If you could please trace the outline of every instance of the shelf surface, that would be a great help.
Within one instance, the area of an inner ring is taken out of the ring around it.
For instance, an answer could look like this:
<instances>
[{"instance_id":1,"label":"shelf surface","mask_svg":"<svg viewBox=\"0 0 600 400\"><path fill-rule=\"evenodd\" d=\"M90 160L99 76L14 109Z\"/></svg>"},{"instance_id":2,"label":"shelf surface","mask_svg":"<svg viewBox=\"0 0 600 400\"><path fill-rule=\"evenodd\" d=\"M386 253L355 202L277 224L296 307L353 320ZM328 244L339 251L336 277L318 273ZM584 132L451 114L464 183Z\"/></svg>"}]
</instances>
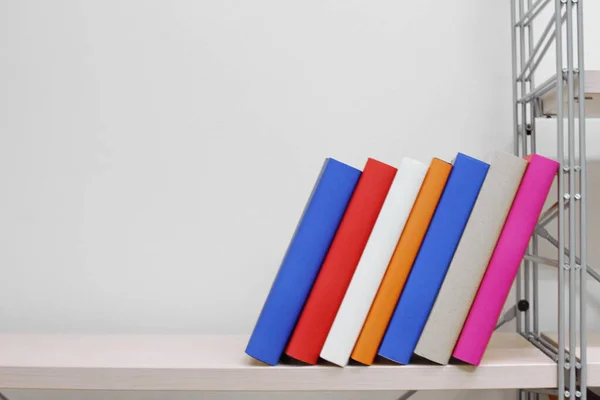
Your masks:
<instances>
[{"instance_id":1,"label":"shelf surface","mask_svg":"<svg viewBox=\"0 0 600 400\"><path fill-rule=\"evenodd\" d=\"M149 390L252 391L301 391L490 389L556 387L557 368L553 362L521 337L513 333L496 333L493 338L480 367L460 365L440 366L423 364L404 366L380 363L369 367L361 366L337 367L330 365L305 366L293 365L267 366L248 357L244 352L248 336L225 336L133 335L129 336L109 335L86 336L68 335L0 335L0 388L31 389ZM600 334L590 339L589 360L589 385L600 386Z\"/></svg>"},{"instance_id":2,"label":"shelf surface","mask_svg":"<svg viewBox=\"0 0 600 400\"><path fill-rule=\"evenodd\" d=\"M589 333L587 340L588 376L588 387L600 387L600 333ZM548 335L555 343L557 340L557 333ZM569 347L569 338L565 337L565 345L568 350ZM579 340L577 340L577 355L579 355Z\"/></svg>"},{"instance_id":3,"label":"shelf surface","mask_svg":"<svg viewBox=\"0 0 600 400\"><path fill-rule=\"evenodd\" d=\"M600 387L600 334L590 334L588 338L587 354L588 362L588 386L593 387Z\"/></svg>"},{"instance_id":4,"label":"shelf surface","mask_svg":"<svg viewBox=\"0 0 600 400\"><path fill-rule=\"evenodd\" d=\"M600 118L600 70L585 70L585 86L584 90L585 96L585 108L586 118ZM538 116L555 116L557 111L556 102L556 87L540 97L541 103L541 108ZM577 116L578 108L578 94L579 82L576 74L575 76L574 95L576 100L574 103L575 113ZM564 118L568 113L567 101L568 97L566 80L563 86L564 109L563 107Z\"/></svg>"}]
</instances>

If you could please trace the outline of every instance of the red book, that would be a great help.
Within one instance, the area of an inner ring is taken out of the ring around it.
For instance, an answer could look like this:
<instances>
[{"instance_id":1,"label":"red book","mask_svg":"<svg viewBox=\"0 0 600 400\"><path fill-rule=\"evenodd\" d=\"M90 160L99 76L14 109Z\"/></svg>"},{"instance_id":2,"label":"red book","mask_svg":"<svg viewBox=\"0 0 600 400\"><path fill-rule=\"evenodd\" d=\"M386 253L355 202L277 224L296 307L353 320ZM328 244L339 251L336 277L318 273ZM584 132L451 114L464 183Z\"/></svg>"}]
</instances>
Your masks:
<instances>
[{"instance_id":1,"label":"red book","mask_svg":"<svg viewBox=\"0 0 600 400\"><path fill-rule=\"evenodd\" d=\"M396 173L398 169L373 159L368 159L366 164L331 245L286 349L286 354L298 360L311 364L316 363L344 296L383 204Z\"/></svg>"}]
</instances>

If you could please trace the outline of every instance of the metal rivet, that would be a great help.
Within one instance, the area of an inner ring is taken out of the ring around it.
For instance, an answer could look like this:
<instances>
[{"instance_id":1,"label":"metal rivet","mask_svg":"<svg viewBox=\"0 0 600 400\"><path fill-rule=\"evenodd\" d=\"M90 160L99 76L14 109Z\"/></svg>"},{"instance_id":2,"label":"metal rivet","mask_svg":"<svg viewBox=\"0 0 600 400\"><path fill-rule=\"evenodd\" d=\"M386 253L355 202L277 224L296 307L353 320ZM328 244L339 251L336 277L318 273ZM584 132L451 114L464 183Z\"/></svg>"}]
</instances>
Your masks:
<instances>
[{"instance_id":1,"label":"metal rivet","mask_svg":"<svg viewBox=\"0 0 600 400\"><path fill-rule=\"evenodd\" d=\"M581 269L581 265L579 264L575 264L575 270L579 270ZM576 363L576 367L577 369L577 365Z\"/></svg>"},{"instance_id":2,"label":"metal rivet","mask_svg":"<svg viewBox=\"0 0 600 400\"><path fill-rule=\"evenodd\" d=\"M569 391L565 391L564 393L564 397L567 398L571 397L570 396L570 392Z\"/></svg>"},{"instance_id":3,"label":"metal rivet","mask_svg":"<svg viewBox=\"0 0 600 400\"><path fill-rule=\"evenodd\" d=\"M573 3L577 3L579 1L577 0L572 0Z\"/></svg>"},{"instance_id":4,"label":"metal rivet","mask_svg":"<svg viewBox=\"0 0 600 400\"><path fill-rule=\"evenodd\" d=\"M581 363L577 362L576 364L576 368L579 369L581 369L582 365L581 367ZM580 265L579 267L581 267Z\"/></svg>"},{"instance_id":5,"label":"metal rivet","mask_svg":"<svg viewBox=\"0 0 600 400\"><path fill-rule=\"evenodd\" d=\"M563 267L563 269L568 270L570 269L570 265L568 264L564 264ZM565 366L565 368L569 368L568 366L568 362Z\"/></svg>"},{"instance_id":6,"label":"metal rivet","mask_svg":"<svg viewBox=\"0 0 600 400\"><path fill-rule=\"evenodd\" d=\"M574 197L576 200L580 200L581 198L581 194L578 193L574 195Z\"/></svg>"},{"instance_id":7,"label":"metal rivet","mask_svg":"<svg viewBox=\"0 0 600 400\"><path fill-rule=\"evenodd\" d=\"M565 193L563 197L565 198L563 199L569 200L571 196L570 195L569 193Z\"/></svg>"},{"instance_id":8,"label":"metal rivet","mask_svg":"<svg viewBox=\"0 0 600 400\"><path fill-rule=\"evenodd\" d=\"M581 170L581 167L579 166L575 166L574 169L577 173L578 172Z\"/></svg>"},{"instance_id":9,"label":"metal rivet","mask_svg":"<svg viewBox=\"0 0 600 400\"><path fill-rule=\"evenodd\" d=\"M580 391L576 391L575 393L576 397L579 397L577 398L581 397L581 393ZM576 2L576 0L573 1Z\"/></svg>"},{"instance_id":10,"label":"metal rivet","mask_svg":"<svg viewBox=\"0 0 600 400\"><path fill-rule=\"evenodd\" d=\"M570 369L570 364L571 363L567 362L564 364L564 368L566 369ZM565 265L564 268L567 269L568 269L568 265Z\"/></svg>"},{"instance_id":11,"label":"metal rivet","mask_svg":"<svg viewBox=\"0 0 600 400\"><path fill-rule=\"evenodd\" d=\"M568 172L570 168L568 167L570 166L564 166L563 169L564 172Z\"/></svg>"}]
</instances>

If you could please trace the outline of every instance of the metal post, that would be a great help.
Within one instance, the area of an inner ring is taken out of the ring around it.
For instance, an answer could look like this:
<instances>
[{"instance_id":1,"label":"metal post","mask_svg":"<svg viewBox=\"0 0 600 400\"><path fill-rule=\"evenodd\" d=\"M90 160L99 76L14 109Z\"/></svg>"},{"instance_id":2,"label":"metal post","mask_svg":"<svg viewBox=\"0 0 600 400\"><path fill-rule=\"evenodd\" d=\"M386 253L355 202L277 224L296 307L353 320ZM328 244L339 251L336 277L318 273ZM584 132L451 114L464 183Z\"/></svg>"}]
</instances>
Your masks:
<instances>
[{"instance_id":1,"label":"metal post","mask_svg":"<svg viewBox=\"0 0 600 400\"><path fill-rule=\"evenodd\" d=\"M569 182L568 186L567 199L570 205L569 214L569 246L571 250L568 263L569 269L569 289L568 293L569 317L569 348L571 353L575 354L577 334L576 335L577 326L576 293L577 269L575 260L577 244L576 219L575 194L577 191L575 177L575 160L574 87L573 42L573 1L567 0L566 9L567 18L566 23L567 81L567 118L568 140L568 164L569 168L568 172ZM574 395L577 387L576 372L576 365L572 361L569 365L569 391Z\"/></svg>"},{"instance_id":2,"label":"metal post","mask_svg":"<svg viewBox=\"0 0 600 400\"><path fill-rule=\"evenodd\" d=\"M564 205L564 175L562 170L564 165L563 142L564 138L563 133L563 91L562 68L562 33L561 0L555 0L555 17L556 61L557 83L556 87L557 139L557 159L560 164L560 169L558 173L558 239L559 243L558 258L559 262L558 275L558 361L557 365L558 387L558 394L559 400L564 400L565 396L565 378L564 374L565 364L565 306L564 302L565 292L564 283L565 279L564 264L564 241L565 231L564 216L565 212Z\"/></svg>"},{"instance_id":3,"label":"metal post","mask_svg":"<svg viewBox=\"0 0 600 400\"><path fill-rule=\"evenodd\" d=\"M579 174L580 206L580 262L581 266L580 277L580 346L580 360L581 364L580 377L580 383L581 399L586 400L587 396L587 322L586 318L587 290L586 286L587 280L587 176L586 139L585 98L585 81L583 27L583 13L582 4L583 0L579 0L576 6L577 36L577 47L578 59L577 63L579 71L579 88L578 92L579 102L579 166L580 170Z\"/></svg>"},{"instance_id":4,"label":"metal post","mask_svg":"<svg viewBox=\"0 0 600 400\"><path fill-rule=\"evenodd\" d=\"M524 156L528 155L528 147L526 130L527 128L527 104L522 102L520 112L521 120L520 124L521 144L521 154ZM530 275L529 262L525 259L521 267L523 271L523 280L524 298L528 301L530 301ZM525 25L521 24L519 29L520 31L520 65L521 71L524 70L526 60ZM523 329L527 334L531 332L530 325L530 313L529 309L524 314L524 324ZM519 16L522 21L525 13L524 4L524 0L519 0ZM525 80L521 80L521 94L527 93L527 84ZM517 299L521 300L522 298Z\"/></svg>"},{"instance_id":5,"label":"metal post","mask_svg":"<svg viewBox=\"0 0 600 400\"><path fill-rule=\"evenodd\" d=\"M513 105L513 151L516 156L519 156L519 105L517 100L518 98L517 73L517 44L516 35L517 31L516 22L516 0L510 0L511 6L511 29L512 61ZM516 279L516 301L521 300L521 275L519 270ZM517 315L516 320L517 332L521 332L521 317Z\"/></svg>"},{"instance_id":6,"label":"metal post","mask_svg":"<svg viewBox=\"0 0 600 400\"><path fill-rule=\"evenodd\" d=\"M533 323L533 331L536 336L539 332L539 287L538 264L532 261L532 296L531 300ZM536 131L535 110L533 104L529 103L529 107L530 149L532 154L536 154ZM532 60L539 47L534 48L534 44L533 21L528 26L528 33L530 58ZM538 238L534 233L531 244L531 254L538 256ZM534 75L531 73L529 81L529 92L533 91L535 87ZM543 33L540 43L549 31L552 25L552 20L551 18ZM530 11L532 8L532 0L528 0L528 5ZM537 400L539 399L539 395L535 393L534 398Z\"/></svg>"},{"instance_id":7,"label":"metal post","mask_svg":"<svg viewBox=\"0 0 600 400\"><path fill-rule=\"evenodd\" d=\"M513 151L515 155L519 156L518 133L518 104L517 100L518 96L517 91L517 57L516 32L515 21L516 17L515 6L515 0L510 0L511 6L511 29L512 61L513 91L512 89L513 101Z\"/></svg>"}]
</instances>

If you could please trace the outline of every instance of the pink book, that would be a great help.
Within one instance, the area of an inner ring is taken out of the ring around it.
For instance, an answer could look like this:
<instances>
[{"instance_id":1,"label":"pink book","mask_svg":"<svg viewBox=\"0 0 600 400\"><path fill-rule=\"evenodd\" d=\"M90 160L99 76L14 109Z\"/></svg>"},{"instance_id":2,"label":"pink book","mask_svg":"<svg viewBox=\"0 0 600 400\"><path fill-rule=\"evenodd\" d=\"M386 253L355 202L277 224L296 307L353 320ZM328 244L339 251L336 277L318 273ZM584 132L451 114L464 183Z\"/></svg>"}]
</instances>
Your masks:
<instances>
[{"instance_id":1,"label":"pink book","mask_svg":"<svg viewBox=\"0 0 600 400\"><path fill-rule=\"evenodd\" d=\"M526 156L529 163L485 273L470 311L453 352L455 358L473 365L479 365L496 325L532 235L559 166L557 162L538 155Z\"/></svg>"}]
</instances>

